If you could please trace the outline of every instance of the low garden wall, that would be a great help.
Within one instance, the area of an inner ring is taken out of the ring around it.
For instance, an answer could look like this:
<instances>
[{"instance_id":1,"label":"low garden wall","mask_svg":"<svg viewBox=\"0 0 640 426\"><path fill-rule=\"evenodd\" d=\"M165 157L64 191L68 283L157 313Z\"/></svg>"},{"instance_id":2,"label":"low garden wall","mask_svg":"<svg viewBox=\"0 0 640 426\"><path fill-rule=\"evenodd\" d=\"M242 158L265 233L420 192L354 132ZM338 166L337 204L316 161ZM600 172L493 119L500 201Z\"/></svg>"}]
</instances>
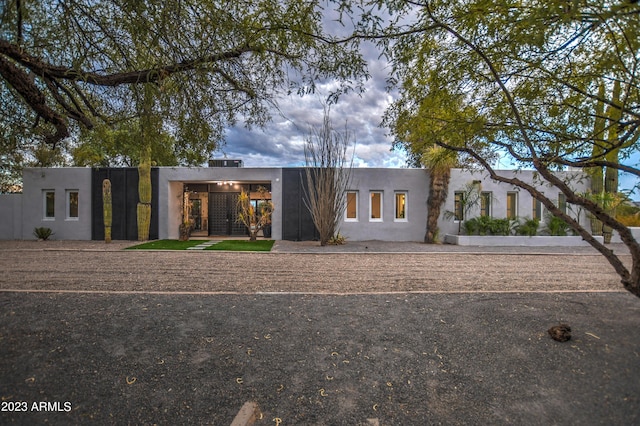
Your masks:
<instances>
[{"instance_id":1,"label":"low garden wall","mask_svg":"<svg viewBox=\"0 0 640 426\"><path fill-rule=\"evenodd\" d=\"M629 229L631 230L632 234L636 240L636 241L640 241L640 227L630 227ZM622 242L617 232L614 231L611 242L614 243L620 243Z\"/></svg>"},{"instance_id":2,"label":"low garden wall","mask_svg":"<svg viewBox=\"0 0 640 426\"><path fill-rule=\"evenodd\" d=\"M446 234L444 243L465 246L559 246L587 246L590 245L579 236L480 236L456 235ZM601 242L603 242L603 237L598 236L594 237Z\"/></svg>"}]
</instances>

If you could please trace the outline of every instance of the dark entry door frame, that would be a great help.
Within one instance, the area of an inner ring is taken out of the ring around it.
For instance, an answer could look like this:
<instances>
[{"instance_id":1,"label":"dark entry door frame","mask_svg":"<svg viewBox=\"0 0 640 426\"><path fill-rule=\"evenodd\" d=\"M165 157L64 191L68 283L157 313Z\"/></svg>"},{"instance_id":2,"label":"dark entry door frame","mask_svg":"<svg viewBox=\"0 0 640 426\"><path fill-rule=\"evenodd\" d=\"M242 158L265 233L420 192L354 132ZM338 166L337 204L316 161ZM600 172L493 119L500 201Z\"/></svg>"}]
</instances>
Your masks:
<instances>
[{"instance_id":1,"label":"dark entry door frame","mask_svg":"<svg viewBox=\"0 0 640 426\"><path fill-rule=\"evenodd\" d=\"M209 236L244 236L246 232L245 226L237 221L237 211L236 206L240 192L209 192Z\"/></svg>"}]
</instances>

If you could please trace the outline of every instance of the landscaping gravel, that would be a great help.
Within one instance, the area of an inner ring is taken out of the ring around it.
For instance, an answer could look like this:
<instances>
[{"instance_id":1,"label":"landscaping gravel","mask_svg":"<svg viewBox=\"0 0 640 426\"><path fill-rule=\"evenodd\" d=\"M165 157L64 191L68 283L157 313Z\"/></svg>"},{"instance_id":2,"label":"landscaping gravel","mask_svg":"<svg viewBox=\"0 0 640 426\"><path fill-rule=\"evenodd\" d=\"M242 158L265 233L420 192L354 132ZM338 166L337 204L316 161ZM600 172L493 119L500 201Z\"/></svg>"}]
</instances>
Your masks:
<instances>
[{"instance_id":1,"label":"landscaping gravel","mask_svg":"<svg viewBox=\"0 0 640 426\"><path fill-rule=\"evenodd\" d=\"M272 253L122 251L130 242L52 242L0 242L0 385L0 424L200 424L229 425L245 402L258 404L256 425L573 424L637 424L640 420L640 300L624 291L613 269L595 251L562 249L545 253L521 248L504 248L492 253L443 246L427 251L412 250L412 244L365 242L325 250L309 243L277 243ZM547 328L562 323L572 326L572 339L562 344L549 338Z\"/></svg>"}]
</instances>

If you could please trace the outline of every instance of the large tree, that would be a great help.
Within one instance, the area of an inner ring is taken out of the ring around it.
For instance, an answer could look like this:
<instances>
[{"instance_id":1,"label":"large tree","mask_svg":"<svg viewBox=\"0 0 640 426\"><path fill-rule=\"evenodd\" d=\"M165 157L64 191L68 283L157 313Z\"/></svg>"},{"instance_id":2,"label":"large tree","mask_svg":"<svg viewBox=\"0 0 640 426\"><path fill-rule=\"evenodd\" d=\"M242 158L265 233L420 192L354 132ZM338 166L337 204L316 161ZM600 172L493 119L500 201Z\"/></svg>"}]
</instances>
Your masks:
<instances>
[{"instance_id":1,"label":"large tree","mask_svg":"<svg viewBox=\"0 0 640 426\"><path fill-rule=\"evenodd\" d=\"M110 124L139 115L139 85L156 86L152 108L163 119L162 127L173 134L186 163L201 163L222 141L225 128L240 119L249 125L265 123L277 96L293 92L305 93L313 90L319 79L335 78L341 83L336 92L359 86L366 74L364 61L346 46L329 42L331 38L323 34L321 0L291 0L232 1L216 0L56 0L44 2L37 0L5 0L0 11L0 126L53 146L66 138L79 127L92 128L99 124Z\"/></svg>"},{"instance_id":2,"label":"large tree","mask_svg":"<svg viewBox=\"0 0 640 426\"><path fill-rule=\"evenodd\" d=\"M364 13L358 36L379 40L394 68L394 77L400 84L398 99L388 112L387 122L400 123L408 120L437 123L428 136L438 145L456 151L484 168L493 179L518 187L530 193L554 215L563 219L581 236L606 257L619 275L625 288L640 297L640 246L628 228L618 221L612 211L597 200L597 194L577 193L573 182L554 172L568 167L585 170L585 175L605 167L610 192L620 170L640 177L637 161L640 120L640 82L637 75L640 62L640 7L636 1L546 0L535 2L478 0L461 2L388 0L363 2L373 13ZM555 196L540 191L515 175L510 177L501 176L492 168L494 155L509 156L519 167L536 169L539 180L558 189L569 204L588 213L616 232L631 253L630 265L566 213ZM386 5L385 14L378 12L381 4ZM461 131L468 137L459 139Z\"/></svg>"}]
</instances>

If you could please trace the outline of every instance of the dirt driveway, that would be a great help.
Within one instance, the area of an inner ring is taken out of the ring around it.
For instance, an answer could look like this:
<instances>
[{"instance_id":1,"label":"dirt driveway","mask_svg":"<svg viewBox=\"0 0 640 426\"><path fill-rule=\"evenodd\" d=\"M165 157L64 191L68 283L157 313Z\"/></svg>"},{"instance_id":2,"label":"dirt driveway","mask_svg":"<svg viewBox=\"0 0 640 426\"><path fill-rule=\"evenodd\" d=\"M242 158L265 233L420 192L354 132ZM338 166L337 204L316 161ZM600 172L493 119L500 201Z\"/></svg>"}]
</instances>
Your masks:
<instances>
[{"instance_id":1,"label":"dirt driveway","mask_svg":"<svg viewBox=\"0 0 640 426\"><path fill-rule=\"evenodd\" d=\"M437 253L289 253L129 252L55 246L42 250L0 246L0 424L229 424L245 402L255 402L259 408L258 425L583 424L632 424L640 422L640 300L623 291L616 276L600 256L587 254ZM567 343L554 342L545 330L561 321L573 326L573 338Z\"/></svg>"}]
</instances>

